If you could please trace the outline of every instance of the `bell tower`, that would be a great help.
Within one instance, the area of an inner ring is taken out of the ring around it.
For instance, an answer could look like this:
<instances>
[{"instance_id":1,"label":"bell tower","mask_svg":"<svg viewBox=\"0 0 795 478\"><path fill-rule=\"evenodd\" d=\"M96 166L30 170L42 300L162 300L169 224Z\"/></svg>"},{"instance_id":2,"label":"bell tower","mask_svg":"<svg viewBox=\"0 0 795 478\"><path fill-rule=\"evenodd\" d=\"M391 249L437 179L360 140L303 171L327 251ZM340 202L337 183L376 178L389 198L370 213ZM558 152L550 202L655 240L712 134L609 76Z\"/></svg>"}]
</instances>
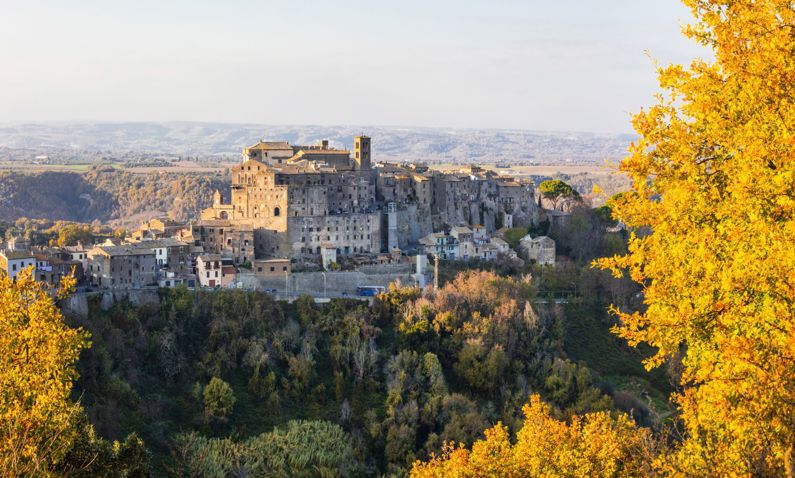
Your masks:
<instances>
[{"instance_id":1,"label":"bell tower","mask_svg":"<svg viewBox=\"0 0 795 478\"><path fill-rule=\"evenodd\" d=\"M354 137L354 154L355 170L371 170L371 158L370 137L362 135Z\"/></svg>"}]
</instances>

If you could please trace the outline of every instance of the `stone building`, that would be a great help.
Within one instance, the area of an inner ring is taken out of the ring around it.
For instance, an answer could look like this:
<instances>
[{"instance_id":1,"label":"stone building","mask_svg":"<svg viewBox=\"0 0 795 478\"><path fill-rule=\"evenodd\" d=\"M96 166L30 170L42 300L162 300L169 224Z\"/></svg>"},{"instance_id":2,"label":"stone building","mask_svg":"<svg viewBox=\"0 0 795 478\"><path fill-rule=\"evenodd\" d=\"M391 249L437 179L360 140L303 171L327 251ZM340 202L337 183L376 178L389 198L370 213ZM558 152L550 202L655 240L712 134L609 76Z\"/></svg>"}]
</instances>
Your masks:
<instances>
[{"instance_id":1,"label":"stone building","mask_svg":"<svg viewBox=\"0 0 795 478\"><path fill-rule=\"evenodd\" d=\"M377 164L372 162L370 137L358 136L354 139L353 156L350 150L330 147L327 140L313 146L294 146L285 141L262 141L244 150L242 163L232 168L231 198L229 204L224 202L219 192L215 193L212 207L202 211L200 220L191 224L190 241L207 252L233 258L238 264L256 259L287 258L317 260L334 248L337 261L353 255L371 255L420 246L420 239L433 232L451 227L481 225L488 232L504 227L506 219L513 225L522 227L538 221L532 183L502 176L474 165L452 174L432 171L422 164Z\"/></svg>"},{"instance_id":2,"label":"stone building","mask_svg":"<svg viewBox=\"0 0 795 478\"><path fill-rule=\"evenodd\" d=\"M133 242L173 237L179 230L185 227L185 224L167 218L161 217L151 219L143 224L136 230L132 231L129 239Z\"/></svg>"},{"instance_id":3,"label":"stone building","mask_svg":"<svg viewBox=\"0 0 795 478\"><path fill-rule=\"evenodd\" d=\"M556 246L554 240L547 236L532 237L529 234L520 240L519 247L526 257L528 259L542 265L551 265L555 264L556 256Z\"/></svg>"},{"instance_id":4,"label":"stone building","mask_svg":"<svg viewBox=\"0 0 795 478\"><path fill-rule=\"evenodd\" d=\"M190 224L190 235L184 239L192 241L195 246L201 246L204 252L223 255L232 259L237 265L252 261L255 257L255 233L251 226L226 219L202 219Z\"/></svg>"},{"instance_id":5,"label":"stone building","mask_svg":"<svg viewBox=\"0 0 795 478\"><path fill-rule=\"evenodd\" d=\"M72 274L79 284L83 278L83 269L82 262L78 260L72 260L72 256L69 252L58 249L47 249L32 253L36 260L35 281L45 283L54 286L59 285L62 279Z\"/></svg>"},{"instance_id":6,"label":"stone building","mask_svg":"<svg viewBox=\"0 0 795 478\"><path fill-rule=\"evenodd\" d=\"M88 259L89 267L88 274L93 284L100 287L115 288L138 288L157 284L157 263L155 253L152 249L130 245L113 246L109 245L99 245L88 251Z\"/></svg>"},{"instance_id":7,"label":"stone building","mask_svg":"<svg viewBox=\"0 0 795 478\"><path fill-rule=\"evenodd\" d=\"M247 259L298 256L319 257L323 244L331 243L341 255L377 253L381 251L381 215L376 207L375 180L370 161L370 138L361 136L355 139L355 157L351 158L350 151L331 148L326 140L315 146L291 146L286 142L261 142L244 150L244 162L232 168L232 191L230 204L222 204L220 194L216 194L213 206L203 211L199 222L193 225L195 242L204 246L206 251L236 257L233 241L219 237L219 231L244 231L238 242L238 251L245 247Z\"/></svg>"},{"instance_id":8,"label":"stone building","mask_svg":"<svg viewBox=\"0 0 795 478\"><path fill-rule=\"evenodd\" d=\"M180 276L192 274L194 269L194 262L191 250L192 246L188 243L175 238L167 237L162 239L152 240L147 240L135 243L135 247L142 248L148 248L154 251L158 270L164 275L168 272L175 276Z\"/></svg>"}]
</instances>

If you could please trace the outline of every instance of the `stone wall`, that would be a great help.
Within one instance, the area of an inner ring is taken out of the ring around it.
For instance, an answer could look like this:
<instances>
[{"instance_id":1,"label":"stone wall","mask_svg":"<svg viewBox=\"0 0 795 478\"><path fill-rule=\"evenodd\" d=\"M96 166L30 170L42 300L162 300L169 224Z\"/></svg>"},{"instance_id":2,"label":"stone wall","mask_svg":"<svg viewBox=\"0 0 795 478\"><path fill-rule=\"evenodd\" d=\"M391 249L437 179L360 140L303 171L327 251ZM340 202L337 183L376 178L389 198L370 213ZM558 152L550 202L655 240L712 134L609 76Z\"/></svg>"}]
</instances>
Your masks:
<instances>
[{"instance_id":1,"label":"stone wall","mask_svg":"<svg viewBox=\"0 0 795 478\"><path fill-rule=\"evenodd\" d=\"M158 292L156 288L148 288L146 289L114 290L108 290L96 292L78 292L59 302L60 307L65 314L74 315L84 318L88 316L89 309L88 304L89 298L94 297L99 297L100 307L103 311L112 308L115 304L128 299L132 305L137 306L148 304L159 306L160 300Z\"/></svg>"},{"instance_id":2,"label":"stone wall","mask_svg":"<svg viewBox=\"0 0 795 478\"><path fill-rule=\"evenodd\" d=\"M276 290L275 295L279 298L290 298L307 294L316 297L355 297L359 286L380 286L388 288L390 284L398 282L405 285L423 285L423 280L415 275L412 267L409 272L399 273L391 273L387 272L369 274L359 271L329 272L309 272L295 273L281 277L256 278L253 274L238 275L238 281L241 288L258 288L262 290Z\"/></svg>"}]
</instances>

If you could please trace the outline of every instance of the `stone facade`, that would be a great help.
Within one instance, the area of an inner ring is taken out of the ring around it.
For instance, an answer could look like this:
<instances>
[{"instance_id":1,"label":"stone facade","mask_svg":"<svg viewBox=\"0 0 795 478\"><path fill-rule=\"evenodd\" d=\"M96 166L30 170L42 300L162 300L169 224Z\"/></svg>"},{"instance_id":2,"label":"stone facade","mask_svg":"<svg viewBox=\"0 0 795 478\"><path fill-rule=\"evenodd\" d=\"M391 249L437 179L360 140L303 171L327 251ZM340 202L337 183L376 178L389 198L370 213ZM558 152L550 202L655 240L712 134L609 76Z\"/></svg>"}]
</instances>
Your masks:
<instances>
[{"instance_id":1,"label":"stone facade","mask_svg":"<svg viewBox=\"0 0 795 478\"><path fill-rule=\"evenodd\" d=\"M554 240L547 236L532 237L529 234L520 240L519 248L523 252L527 259L534 261L539 264L544 265L551 265L555 264L556 256L556 246Z\"/></svg>"},{"instance_id":2,"label":"stone facade","mask_svg":"<svg viewBox=\"0 0 795 478\"><path fill-rule=\"evenodd\" d=\"M261 142L245 150L243 163L232 168L231 204L223 204L217 193L213 206L202 212L201 220L193 225L193 237L196 244L204 247L205 251L233 257L241 256L230 247L235 243L218 236L231 230L250 231L250 245L245 248L246 260L280 257L319 257L322 247L330 244L341 255L378 253L381 249L381 217L376 205L375 180L370 161L369 137L356 137L356 158L352 159L349 151L330 148L325 141L316 146L291 146L285 142ZM238 244L238 251L245 246ZM249 238L241 236L243 242Z\"/></svg>"},{"instance_id":3,"label":"stone facade","mask_svg":"<svg viewBox=\"0 0 795 478\"><path fill-rule=\"evenodd\" d=\"M354 137L353 158L349 150L331 148L326 140L315 146L294 146L286 142L260 142L244 150L242 163L232 168L231 203L223 203L220 193L215 194L213 206L203 211L200 220L191 225L191 240L207 252L233 258L237 264L255 259L286 258L319 259L323 250L335 249L337 257L364 254L373 255L392 250L419 247L420 239L435 231L456 226L479 226L490 232L503 227L506 217L513 225L522 226L538 221L532 183L498 175L474 166L454 173L442 173L417 164L377 164L372 162L369 137Z\"/></svg>"},{"instance_id":4,"label":"stone facade","mask_svg":"<svg viewBox=\"0 0 795 478\"><path fill-rule=\"evenodd\" d=\"M157 284L157 265L155 253L152 249L135 247L131 245L119 246L102 246L94 246L88 253L89 265L88 273L93 284L101 287L114 288L138 288Z\"/></svg>"}]
</instances>

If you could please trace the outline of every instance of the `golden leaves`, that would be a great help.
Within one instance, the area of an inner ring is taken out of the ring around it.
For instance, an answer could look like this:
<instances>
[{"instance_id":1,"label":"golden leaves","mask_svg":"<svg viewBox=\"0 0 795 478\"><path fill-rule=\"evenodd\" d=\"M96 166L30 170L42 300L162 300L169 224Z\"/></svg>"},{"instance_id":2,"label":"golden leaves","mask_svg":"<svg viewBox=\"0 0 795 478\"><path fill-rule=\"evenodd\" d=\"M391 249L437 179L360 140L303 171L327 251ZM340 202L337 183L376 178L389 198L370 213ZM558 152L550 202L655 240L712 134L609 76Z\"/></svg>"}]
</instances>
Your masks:
<instances>
[{"instance_id":1,"label":"golden leaves","mask_svg":"<svg viewBox=\"0 0 795 478\"><path fill-rule=\"evenodd\" d=\"M795 280L795 142L792 134L795 129L795 8L791 2L771 0L686 0L699 22L685 29L685 34L715 49L715 62L694 61L689 68L676 65L658 70L662 91L658 104L639 113L632 122L641 138L620 167L632 177L634 194L626 195L615 215L630 228L650 228L650 234L631 236L628 256L599 260L595 265L616 271L627 270L633 279L645 285L646 310L642 313L619 314L622 325L615 330L632 344L645 342L658 348L658 354L646 364L654 367L685 345L683 383L686 391L677 398L686 427L686 439L667 465L670 474L694 476L743 476L781 473L795 442L795 355L793 351Z\"/></svg>"},{"instance_id":2,"label":"golden leaves","mask_svg":"<svg viewBox=\"0 0 795 478\"><path fill-rule=\"evenodd\" d=\"M654 440L648 430L637 427L631 419L622 414L614 417L604 411L573 417L569 423L552 418L550 407L542 402L537 394L523 408L525 419L522 429L517 433L516 442L512 445L507 429L500 423L485 432L485 438L474 443L471 451L448 444L440 457L432 457L428 463L416 462L411 472L412 478L449 477L531 477L535 478L572 477L645 477L653 473L654 457L663 453L659 443Z\"/></svg>"},{"instance_id":3,"label":"golden leaves","mask_svg":"<svg viewBox=\"0 0 795 478\"><path fill-rule=\"evenodd\" d=\"M31 268L20 273L14 283L9 278L0 278L0 471L0 476L37 475L46 476L49 466L58 461L68 448L74 435L74 424L80 408L69 400L72 382L78 378L74 365L81 350L87 346L88 335L85 331L71 329L65 325L60 312L41 285L33 280ZM62 292L73 286L73 281L66 279Z\"/></svg>"}]
</instances>

